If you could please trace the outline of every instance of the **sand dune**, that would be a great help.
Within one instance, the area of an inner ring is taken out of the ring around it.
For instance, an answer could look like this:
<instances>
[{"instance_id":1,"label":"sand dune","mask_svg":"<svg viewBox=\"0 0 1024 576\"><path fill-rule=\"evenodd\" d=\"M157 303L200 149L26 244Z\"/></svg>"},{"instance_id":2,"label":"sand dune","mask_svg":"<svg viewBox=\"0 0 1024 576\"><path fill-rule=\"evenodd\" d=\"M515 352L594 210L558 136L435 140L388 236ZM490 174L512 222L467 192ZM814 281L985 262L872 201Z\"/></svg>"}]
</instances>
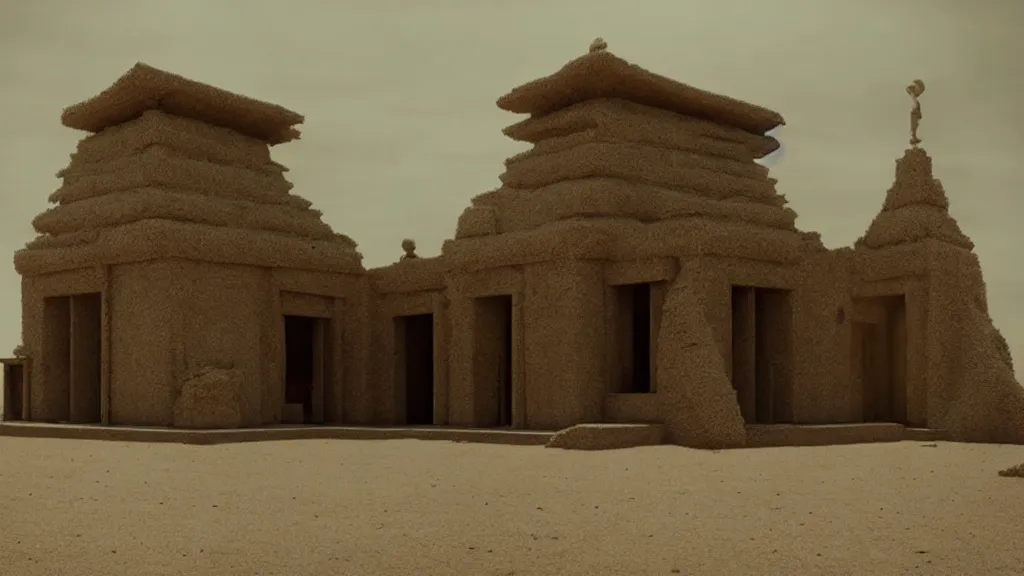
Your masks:
<instances>
[{"instance_id":1,"label":"sand dune","mask_svg":"<svg viewBox=\"0 0 1024 576\"><path fill-rule=\"evenodd\" d=\"M301 441L203 447L0 438L0 574L23 576L60 574L217 575L497 575L814 574L1024 574L1024 549L1018 543L1024 523L1024 479L998 477L997 470L1024 461L1024 447L941 443L931 446L917 443L705 452L670 446L597 453L575 453L549 449L414 441Z\"/></svg>"}]
</instances>

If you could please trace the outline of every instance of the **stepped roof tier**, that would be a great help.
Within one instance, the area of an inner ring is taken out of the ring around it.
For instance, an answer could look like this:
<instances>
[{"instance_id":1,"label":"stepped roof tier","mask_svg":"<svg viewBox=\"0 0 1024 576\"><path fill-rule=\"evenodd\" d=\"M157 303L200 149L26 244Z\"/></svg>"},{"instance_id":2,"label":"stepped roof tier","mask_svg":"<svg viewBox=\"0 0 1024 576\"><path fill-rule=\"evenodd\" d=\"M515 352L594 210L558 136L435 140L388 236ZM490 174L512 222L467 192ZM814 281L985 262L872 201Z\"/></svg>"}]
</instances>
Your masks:
<instances>
[{"instance_id":1,"label":"stepped roof tier","mask_svg":"<svg viewBox=\"0 0 1024 576\"><path fill-rule=\"evenodd\" d=\"M274 145L299 138L299 131L293 127L304 122L302 115L280 106L246 97L143 64L139 62L109 87L96 96L65 109L60 117L64 126L95 133L112 126L133 120L148 110L161 110L172 115L193 119L203 123L230 129L243 135Z\"/></svg>"},{"instance_id":2,"label":"stepped roof tier","mask_svg":"<svg viewBox=\"0 0 1024 576\"><path fill-rule=\"evenodd\" d=\"M587 54L572 61L556 73L516 88L498 100L500 109L532 115L503 130L512 139L532 143L533 148L506 160L500 188L477 196L461 219L455 239L529 231L559 222L576 226L588 221L600 226L670 223L672 228L713 229L712 234L747 234L752 228L782 244L795 245L806 239L795 227L796 213L785 206L787 200L775 190L776 182L756 160L778 149L778 141L765 133L785 123L781 115L768 109L688 86L630 64L606 50L607 45L598 39ZM707 242L694 240L693 245L718 244L709 237Z\"/></svg>"},{"instance_id":3,"label":"stepped roof tier","mask_svg":"<svg viewBox=\"0 0 1024 576\"><path fill-rule=\"evenodd\" d=\"M896 160L895 181L889 189L881 212L875 217L863 237L856 242L856 246L875 249L911 243L927 239L934 239L969 250L973 250L974 244L961 230L957 222L949 213L949 202L940 181L933 176L932 160L924 149L915 146L907 150L901 159Z\"/></svg>"},{"instance_id":4,"label":"stepped roof tier","mask_svg":"<svg viewBox=\"0 0 1024 576\"><path fill-rule=\"evenodd\" d=\"M720 125L737 128L749 132L762 134L785 123L783 117L777 112L725 96L708 92L648 71L630 63L607 51L607 44L599 39L592 46L589 53L568 63L555 73L520 86L498 100L497 104L503 110L540 116L588 100L608 98L625 100L687 116L704 119Z\"/></svg>"},{"instance_id":5,"label":"stepped roof tier","mask_svg":"<svg viewBox=\"0 0 1024 576\"><path fill-rule=\"evenodd\" d=\"M283 177L287 169L271 160L269 145L298 137L293 125L304 118L297 113L138 64L97 97L67 109L62 117L66 125L95 132L80 141L69 165L57 174L64 182L48 199L57 205L34 218L33 225L40 235L16 256L16 265L25 270L37 263L44 268L127 259L175 257L243 264L361 270L361 259L352 240L331 230L308 200L291 193L292 184Z\"/></svg>"}]
</instances>

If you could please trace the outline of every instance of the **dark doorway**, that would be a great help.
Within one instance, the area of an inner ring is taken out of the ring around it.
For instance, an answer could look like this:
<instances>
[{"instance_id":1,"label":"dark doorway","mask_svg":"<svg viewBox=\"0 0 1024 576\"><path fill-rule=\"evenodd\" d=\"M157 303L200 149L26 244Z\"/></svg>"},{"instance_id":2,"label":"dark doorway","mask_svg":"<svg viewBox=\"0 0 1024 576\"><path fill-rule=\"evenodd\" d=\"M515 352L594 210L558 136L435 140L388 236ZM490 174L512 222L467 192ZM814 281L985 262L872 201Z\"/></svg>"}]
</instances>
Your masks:
<instances>
[{"instance_id":1,"label":"dark doorway","mask_svg":"<svg viewBox=\"0 0 1024 576\"><path fill-rule=\"evenodd\" d=\"M314 394L315 380L318 375L316 353L319 318L285 315L284 320L285 342L285 405L302 406L302 422L309 423L313 421L314 411Z\"/></svg>"},{"instance_id":2,"label":"dark doorway","mask_svg":"<svg viewBox=\"0 0 1024 576\"><path fill-rule=\"evenodd\" d=\"M39 420L78 423L99 423L101 419L101 322L102 301L99 292L78 295L46 298L44 302L44 334L45 340L43 356L44 376L42 399L38 407Z\"/></svg>"},{"instance_id":3,"label":"dark doorway","mask_svg":"<svg viewBox=\"0 0 1024 576\"><path fill-rule=\"evenodd\" d=\"M25 367L19 360L4 364L3 384L4 392L3 419L9 421L19 421L24 419L23 405L25 392Z\"/></svg>"},{"instance_id":4,"label":"dark doorway","mask_svg":"<svg viewBox=\"0 0 1024 576\"><path fill-rule=\"evenodd\" d=\"M906 375L907 353L906 309L904 296L900 295L858 300L854 304L854 320L852 325L851 356L852 373L851 379L855 385L859 385L862 392L863 422L889 422L909 424L907 416L907 386Z\"/></svg>"},{"instance_id":5,"label":"dark doorway","mask_svg":"<svg viewBox=\"0 0 1024 576\"><path fill-rule=\"evenodd\" d=\"M510 427L514 425L513 396L513 340L512 295L481 298L475 300L475 339L474 370L476 409L476 419L480 426Z\"/></svg>"},{"instance_id":6,"label":"dark doorway","mask_svg":"<svg viewBox=\"0 0 1024 576\"><path fill-rule=\"evenodd\" d=\"M434 425L434 320L433 313L396 317L396 339L401 339L395 344L398 350L399 364L396 368L400 371L400 393L404 391L404 420L406 425Z\"/></svg>"},{"instance_id":7,"label":"dark doorway","mask_svg":"<svg viewBox=\"0 0 1024 576\"><path fill-rule=\"evenodd\" d=\"M654 346L652 314L652 285L648 283L614 286L615 301L614 303L616 320L613 337L615 343L614 350L612 379L612 392L633 394L640 393L651 393L656 390L653 376Z\"/></svg>"},{"instance_id":8,"label":"dark doorway","mask_svg":"<svg viewBox=\"0 0 1024 576\"><path fill-rule=\"evenodd\" d=\"M771 424L792 422L791 392L791 313L789 291L737 286L732 287L732 381L744 421L751 424Z\"/></svg>"}]
</instances>

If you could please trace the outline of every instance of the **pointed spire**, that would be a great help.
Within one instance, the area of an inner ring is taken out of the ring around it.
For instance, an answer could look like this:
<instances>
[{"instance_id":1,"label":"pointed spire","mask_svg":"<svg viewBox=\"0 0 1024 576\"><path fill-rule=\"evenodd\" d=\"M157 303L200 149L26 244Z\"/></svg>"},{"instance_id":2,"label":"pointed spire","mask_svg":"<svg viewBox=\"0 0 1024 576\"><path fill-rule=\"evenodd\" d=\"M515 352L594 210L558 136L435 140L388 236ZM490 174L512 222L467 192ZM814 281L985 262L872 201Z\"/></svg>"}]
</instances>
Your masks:
<instances>
[{"instance_id":1,"label":"pointed spire","mask_svg":"<svg viewBox=\"0 0 1024 576\"><path fill-rule=\"evenodd\" d=\"M955 219L948 213L949 202L940 181L933 176L932 160L925 150L915 145L905 152L904 156L896 161L896 175L894 183L888 190L882 210L875 218L862 238L857 241L856 247L880 248L928 239L935 239L970 250L974 247L973 243L961 230Z\"/></svg>"},{"instance_id":2,"label":"pointed spire","mask_svg":"<svg viewBox=\"0 0 1024 576\"><path fill-rule=\"evenodd\" d=\"M904 156L896 161L896 173L894 183L887 192L883 210L890 211L913 205L928 205L944 210L948 210L949 202L941 182L933 176L932 159L923 148L914 147L905 151Z\"/></svg>"}]
</instances>

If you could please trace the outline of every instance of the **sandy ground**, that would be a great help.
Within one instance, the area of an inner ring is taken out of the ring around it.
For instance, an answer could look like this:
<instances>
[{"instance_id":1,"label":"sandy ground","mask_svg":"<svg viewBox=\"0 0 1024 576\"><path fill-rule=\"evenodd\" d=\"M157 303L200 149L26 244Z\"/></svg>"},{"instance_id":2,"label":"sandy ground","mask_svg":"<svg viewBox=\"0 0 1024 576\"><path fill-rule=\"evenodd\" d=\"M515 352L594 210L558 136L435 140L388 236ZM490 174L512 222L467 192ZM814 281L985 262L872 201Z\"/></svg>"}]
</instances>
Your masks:
<instances>
[{"instance_id":1,"label":"sandy ground","mask_svg":"<svg viewBox=\"0 0 1024 576\"><path fill-rule=\"evenodd\" d=\"M703 452L667 446L596 453L574 453L551 449L417 441L299 441L202 447L198 446L0 438L0 574L16 576L57 575L251 575L466 576L706 574L957 575L1024 574L1024 479L998 477L997 470L1024 461L1024 447L917 443Z\"/></svg>"}]
</instances>

